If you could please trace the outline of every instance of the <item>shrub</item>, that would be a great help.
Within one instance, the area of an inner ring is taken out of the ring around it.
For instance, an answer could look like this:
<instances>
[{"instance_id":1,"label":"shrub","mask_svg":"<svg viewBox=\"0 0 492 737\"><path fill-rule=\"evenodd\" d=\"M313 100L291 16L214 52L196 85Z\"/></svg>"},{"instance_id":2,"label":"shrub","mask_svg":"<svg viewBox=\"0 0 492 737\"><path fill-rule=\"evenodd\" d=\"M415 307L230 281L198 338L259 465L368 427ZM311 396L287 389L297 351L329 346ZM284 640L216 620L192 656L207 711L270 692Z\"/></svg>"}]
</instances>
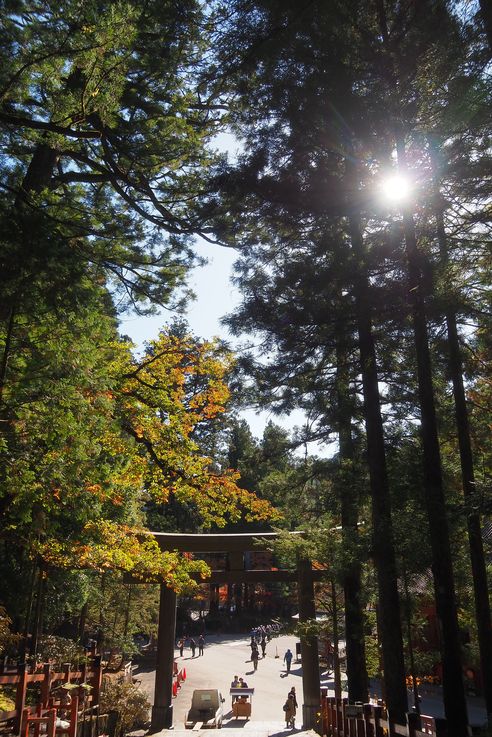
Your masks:
<instances>
[{"instance_id":1,"label":"shrub","mask_svg":"<svg viewBox=\"0 0 492 737\"><path fill-rule=\"evenodd\" d=\"M129 729L140 727L144 725L148 722L150 703L145 693L131 683L120 680L109 679L111 678L104 678L100 697L100 709L101 713L116 711L118 715L116 727L115 737L123 736Z\"/></svg>"},{"instance_id":2,"label":"shrub","mask_svg":"<svg viewBox=\"0 0 492 737\"><path fill-rule=\"evenodd\" d=\"M13 711L15 708L15 699L14 688L0 688L0 712L5 711Z\"/></svg>"},{"instance_id":3,"label":"shrub","mask_svg":"<svg viewBox=\"0 0 492 737\"><path fill-rule=\"evenodd\" d=\"M38 662L49 662L60 665L67 663L73 664L82 662L85 658L85 654L82 648L73 640L53 635L45 635L39 641L37 651L37 658Z\"/></svg>"},{"instance_id":4,"label":"shrub","mask_svg":"<svg viewBox=\"0 0 492 737\"><path fill-rule=\"evenodd\" d=\"M10 627L12 621L8 615L4 607L0 605L0 654L4 653L10 645L14 645L19 640L19 636L11 632Z\"/></svg>"}]
</instances>

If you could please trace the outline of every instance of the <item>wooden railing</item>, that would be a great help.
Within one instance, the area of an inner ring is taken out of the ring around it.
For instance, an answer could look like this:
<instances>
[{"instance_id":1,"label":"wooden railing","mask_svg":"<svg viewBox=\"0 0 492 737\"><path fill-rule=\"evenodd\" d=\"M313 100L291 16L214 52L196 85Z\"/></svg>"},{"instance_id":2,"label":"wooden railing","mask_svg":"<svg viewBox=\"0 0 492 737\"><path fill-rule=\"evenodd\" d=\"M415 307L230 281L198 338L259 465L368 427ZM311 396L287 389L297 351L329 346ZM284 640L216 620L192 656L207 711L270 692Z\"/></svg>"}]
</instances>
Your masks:
<instances>
[{"instance_id":1,"label":"wooden railing","mask_svg":"<svg viewBox=\"0 0 492 737\"><path fill-rule=\"evenodd\" d=\"M324 688L321 692L321 734L327 737L428 737L432 735L436 737L447 737L446 720L441 718L419 715L412 713L407 714L407 725L402 725L391 722L383 706L371 704L349 704L347 699L336 699L328 696Z\"/></svg>"},{"instance_id":2,"label":"wooden railing","mask_svg":"<svg viewBox=\"0 0 492 737\"><path fill-rule=\"evenodd\" d=\"M47 729L51 729L52 713L53 708L59 714L61 710L67 711L67 707L56 701L53 697L53 690L63 684L70 684L79 685L86 684L91 686L90 693L84 699L84 705L89 708L98 705L102 679L101 657L97 655L92 658L90 665L83 664L78 670L72 670L70 664L66 664L61 671L53 670L51 664L47 663L30 670L29 665L23 664L13 667L0 666L0 685L16 686L15 709L9 712L0 712L0 722L12 721L12 729L15 734L20 734L24 726L24 722L29 719L34 728L35 737L39 734L41 724L45 724ZM26 697L29 686L39 683L39 696L36 707L26 707ZM72 705L75 701L77 711L79 704L79 695L73 695ZM76 730L76 724L72 728L73 733L68 737L74 737ZM73 715L73 706L69 711ZM57 727L56 732L62 731Z\"/></svg>"}]
</instances>

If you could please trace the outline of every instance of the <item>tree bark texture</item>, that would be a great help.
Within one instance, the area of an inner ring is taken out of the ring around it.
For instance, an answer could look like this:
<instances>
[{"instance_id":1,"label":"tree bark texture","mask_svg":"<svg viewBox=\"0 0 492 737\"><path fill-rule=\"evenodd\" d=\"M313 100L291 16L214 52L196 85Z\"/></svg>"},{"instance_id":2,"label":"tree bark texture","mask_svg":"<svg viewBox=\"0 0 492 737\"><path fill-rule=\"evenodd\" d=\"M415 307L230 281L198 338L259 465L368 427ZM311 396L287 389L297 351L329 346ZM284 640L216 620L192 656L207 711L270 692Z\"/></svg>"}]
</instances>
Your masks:
<instances>
[{"instance_id":1,"label":"tree bark texture","mask_svg":"<svg viewBox=\"0 0 492 737\"><path fill-rule=\"evenodd\" d=\"M341 466L341 475L340 493L342 537L346 539L344 546L353 545L358 533L358 518L359 496L355 482L354 465L354 444L352 434L353 398L350 392L347 349L340 337L336 346L337 358L336 389L337 393L337 411L339 446L339 458ZM364 630L364 617L362 605L361 566L358 556L350 556L352 563L344 569L342 582L344 594L346 645L346 661L349 702L360 701L364 703L368 701L368 680L366 664ZM350 474L343 473L343 463L350 464ZM346 326L340 325L338 336L346 334Z\"/></svg>"},{"instance_id":2,"label":"tree bark texture","mask_svg":"<svg viewBox=\"0 0 492 737\"><path fill-rule=\"evenodd\" d=\"M492 56L492 4L490 0L480 0L480 11L484 27L487 37L489 49Z\"/></svg>"},{"instance_id":3,"label":"tree bark texture","mask_svg":"<svg viewBox=\"0 0 492 737\"><path fill-rule=\"evenodd\" d=\"M468 718L462 671L461 650L450 539L446 511L432 379L432 372L423 289L420 267L420 260L412 215L406 207L403 214L403 221L408 269L408 288L412 317L417 370L419 400L421 416L421 433L423 453L423 466L424 488L432 554L432 567L437 614L439 619L442 635L443 696L446 716L449 724L449 737L460 737L467 733ZM398 147L399 161L404 168L404 151L401 142Z\"/></svg>"},{"instance_id":4,"label":"tree bark texture","mask_svg":"<svg viewBox=\"0 0 492 737\"><path fill-rule=\"evenodd\" d=\"M361 370L363 387L364 411L367 440L367 450L372 504L373 554L377 573L379 604L381 612L381 636L384 665L384 682L388 709L393 720L404 725L408 706L401 626L400 607L397 583L397 571L391 515L391 506L387 473L383 426L381 415L375 345L372 331L371 308L361 225L358 215L352 214L349 219L350 234L356 265L355 290Z\"/></svg>"},{"instance_id":5,"label":"tree bark texture","mask_svg":"<svg viewBox=\"0 0 492 737\"><path fill-rule=\"evenodd\" d=\"M472 574L476 623L477 627L484 695L488 715L492 715L492 627L487 574L483 543L481 519L478 513L467 510L467 526ZM476 493L474 467L469 421L463 377L463 365L455 311L448 305L445 316L447 329L448 357L448 367L452 383L463 489L465 501L471 501ZM438 207L436 211L437 231L442 263L446 265L448 258L447 240L442 209Z\"/></svg>"}]
</instances>

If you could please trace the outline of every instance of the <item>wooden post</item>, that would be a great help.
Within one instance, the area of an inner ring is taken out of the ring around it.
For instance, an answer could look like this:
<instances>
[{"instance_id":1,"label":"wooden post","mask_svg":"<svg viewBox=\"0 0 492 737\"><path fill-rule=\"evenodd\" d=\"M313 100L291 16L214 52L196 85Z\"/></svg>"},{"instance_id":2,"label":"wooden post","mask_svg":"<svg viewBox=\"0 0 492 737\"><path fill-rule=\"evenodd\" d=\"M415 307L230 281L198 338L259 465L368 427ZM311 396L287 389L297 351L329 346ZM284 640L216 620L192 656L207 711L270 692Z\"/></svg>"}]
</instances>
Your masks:
<instances>
[{"instance_id":1,"label":"wooden post","mask_svg":"<svg viewBox=\"0 0 492 737\"><path fill-rule=\"evenodd\" d=\"M28 720L30 712L29 707L23 707L20 718L20 726L19 730L14 729L14 732L18 732L22 737L27 737L28 733Z\"/></svg>"},{"instance_id":2,"label":"wooden post","mask_svg":"<svg viewBox=\"0 0 492 737\"><path fill-rule=\"evenodd\" d=\"M56 709L54 708L49 710L48 714L47 733L47 737L55 737L56 727Z\"/></svg>"},{"instance_id":3,"label":"wooden post","mask_svg":"<svg viewBox=\"0 0 492 737\"><path fill-rule=\"evenodd\" d=\"M326 735L328 732L327 726L326 709L327 705L326 703L327 689L321 689L320 694L320 712L321 730L321 734Z\"/></svg>"},{"instance_id":4,"label":"wooden post","mask_svg":"<svg viewBox=\"0 0 492 737\"><path fill-rule=\"evenodd\" d=\"M434 718L435 732L435 737L448 737L447 720L444 718L436 717Z\"/></svg>"},{"instance_id":5,"label":"wooden post","mask_svg":"<svg viewBox=\"0 0 492 737\"><path fill-rule=\"evenodd\" d=\"M355 733L356 737L367 737L366 726L363 716L361 717L356 719L356 729Z\"/></svg>"},{"instance_id":6,"label":"wooden post","mask_svg":"<svg viewBox=\"0 0 492 737\"><path fill-rule=\"evenodd\" d=\"M420 715L417 713L407 713L407 721L408 733L409 737L415 737L417 729L420 729L421 724Z\"/></svg>"},{"instance_id":7,"label":"wooden post","mask_svg":"<svg viewBox=\"0 0 492 737\"><path fill-rule=\"evenodd\" d=\"M38 718L32 721L34 721L34 737L40 737L40 728L42 720L43 714L43 710L42 706L39 702L38 704L35 713ZM29 719L28 717L28 721L29 723Z\"/></svg>"},{"instance_id":8,"label":"wooden post","mask_svg":"<svg viewBox=\"0 0 492 737\"><path fill-rule=\"evenodd\" d=\"M334 725L336 728L336 734L342 734L343 724L341 709L341 700L336 697L333 699L334 711Z\"/></svg>"},{"instance_id":9,"label":"wooden post","mask_svg":"<svg viewBox=\"0 0 492 737\"><path fill-rule=\"evenodd\" d=\"M372 722L371 720L372 718L372 705L369 703L363 705L363 712L364 726L365 734L373 736Z\"/></svg>"},{"instance_id":10,"label":"wooden post","mask_svg":"<svg viewBox=\"0 0 492 737\"><path fill-rule=\"evenodd\" d=\"M101 655L96 655L93 657L92 670L92 674L91 685L93 689L92 692L92 703L94 706L99 704L99 700L101 687L102 683L102 670Z\"/></svg>"},{"instance_id":11,"label":"wooden post","mask_svg":"<svg viewBox=\"0 0 492 737\"><path fill-rule=\"evenodd\" d=\"M332 697L328 700L329 718L328 723L331 729L330 734L335 732L336 724L336 706Z\"/></svg>"},{"instance_id":12,"label":"wooden post","mask_svg":"<svg viewBox=\"0 0 492 737\"><path fill-rule=\"evenodd\" d=\"M176 622L176 593L165 585L161 583L160 592L159 619L158 630L157 656L154 697L154 703L152 707L151 724L150 732L154 733L172 727L173 719L172 688Z\"/></svg>"},{"instance_id":13,"label":"wooden post","mask_svg":"<svg viewBox=\"0 0 492 737\"><path fill-rule=\"evenodd\" d=\"M20 734L21 729L21 724L23 717L23 712L25 708L27 681L27 667L26 663L21 663L18 667L19 680L16 691L16 707L17 715L14 724L14 733Z\"/></svg>"},{"instance_id":14,"label":"wooden post","mask_svg":"<svg viewBox=\"0 0 492 737\"><path fill-rule=\"evenodd\" d=\"M77 733L78 715L79 698L76 693L72 698L69 718L70 724L68 735L68 737L76 737Z\"/></svg>"},{"instance_id":15,"label":"wooden post","mask_svg":"<svg viewBox=\"0 0 492 737\"><path fill-rule=\"evenodd\" d=\"M50 663L44 663L43 666L43 670L44 678L41 685L41 689L40 696L41 702L44 708L48 706L51 684L51 667Z\"/></svg>"},{"instance_id":16,"label":"wooden post","mask_svg":"<svg viewBox=\"0 0 492 737\"><path fill-rule=\"evenodd\" d=\"M382 712L382 706L372 706L373 715L374 721L374 737L384 737L383 728L381 724Z\"/></svg>"},{"instance_id":17,"label":"wooden post","mask_svg":"<svg viewBox=\"0 0 492 737\"><path fill-rule=\"evenodd\" d=\"M341 713L342 719L341 723L342 725L342 733L345 735L349 735L349 724L348 719L346 715L346 707L348 703L348 698L340 698Z\"/></svg>"}]
</instances>

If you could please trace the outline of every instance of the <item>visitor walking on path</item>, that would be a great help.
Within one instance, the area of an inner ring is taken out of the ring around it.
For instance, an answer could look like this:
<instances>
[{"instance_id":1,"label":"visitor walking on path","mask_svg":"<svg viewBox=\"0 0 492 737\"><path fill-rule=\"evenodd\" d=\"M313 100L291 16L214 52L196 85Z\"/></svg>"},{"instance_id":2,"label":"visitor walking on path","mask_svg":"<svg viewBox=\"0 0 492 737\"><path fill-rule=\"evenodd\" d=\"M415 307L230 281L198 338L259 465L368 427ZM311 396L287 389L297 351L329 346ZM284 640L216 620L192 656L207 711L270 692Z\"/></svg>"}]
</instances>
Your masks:
<instances>
[{"instance_id":1,"label":"visitor walking on path","mask_svg":"<svg viewBox=\"0 0 492 737\"><path fill-rule=\"evenodd\" d=\"M265 658L266 644L266 639L264 635L260 643L261 648L262 652L262 657Z\"/></svg>"},{"instance_id":2,"label":"visitor walking on path","mask_svg":"<svg viewBox=\"0 0 492 737\"><path fill-rule=\"evenodd\" d=\"M190 647L192 652L192 656L193 658L195 657L196 647L196 643L194 639L192 637L190 640Z\"/></svg>"},{"instance_id":3,"label":"visitor walking on path","mask_svg":"<svg viewBox=\"0 0 492 737\"><path fill-rule=\"evenodd\" d=\"M296 697L296 691L294 686L292 686L289 692L288 697L292 697L293 701L294 701L294 705L297 710L298 706L298 705Z\"/></svg>"},{"instance_id":4,"label":"visitor walking on path","mask_svg":"<svg viewBox=\"0 0 492 737\"><path fill-rule=\"evenodd\" d=\"M179 648L180 657L183 657L184 644L184 640L183 639L179 639L177 643L177 647Z\"/></svg>"},{"instance_id":5,"label":"visitor walking on path","mask_svg":"<svg viewBox=\"0 0 492 737\"><path fill-rule=\"evenodd\" d=\"M291 664L293 656L293 655L290 649L288 648L284 655L283 661L285 662L287 671L287 674L289 674L291 669Z\"/></svg>"},{"instance_id":6,"label":"visitor walking on path","mask_svg":"<svg viewBox=\"0 0 492 737\"><path fill-rule=\"evenodd\" d=\"M251 661L252 659L254 671L256 671L258 666L259 654L258 648L256 648L252 650Z\"/></svg>"},{"instance_id":7,"label":"visitor walking on path","mask_svg":"<svg viewBox=\"0 0 492 737\"><path fill-rule=\"evenodd\" d=\"M201 656L204 654L204 638L202 634L201 633L198 639L198 655Z\"/></svg>"},{"instance_id":8,"label":"visitor walking on path","mask_svg":"<svg viewBox=\"0 0 492 737\"><path fill-rule=\"evenodd\" d=\"M283 707L284 715L286 724L286 728L295 728L295 718L296 714L297 702L295 696L295 689L293 694L291 689L288 695L285 703Z\"/></svg>"}]
</instances>

